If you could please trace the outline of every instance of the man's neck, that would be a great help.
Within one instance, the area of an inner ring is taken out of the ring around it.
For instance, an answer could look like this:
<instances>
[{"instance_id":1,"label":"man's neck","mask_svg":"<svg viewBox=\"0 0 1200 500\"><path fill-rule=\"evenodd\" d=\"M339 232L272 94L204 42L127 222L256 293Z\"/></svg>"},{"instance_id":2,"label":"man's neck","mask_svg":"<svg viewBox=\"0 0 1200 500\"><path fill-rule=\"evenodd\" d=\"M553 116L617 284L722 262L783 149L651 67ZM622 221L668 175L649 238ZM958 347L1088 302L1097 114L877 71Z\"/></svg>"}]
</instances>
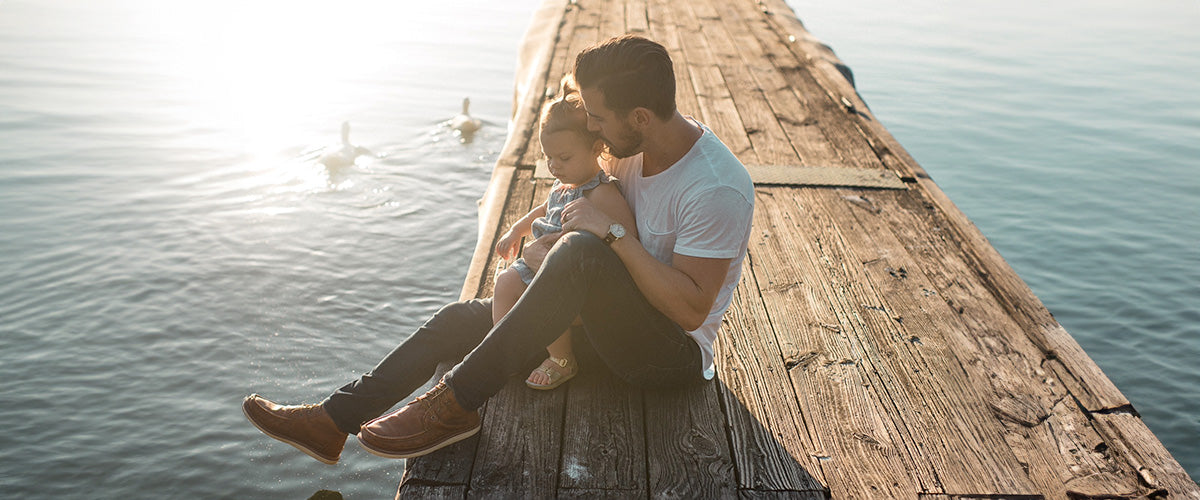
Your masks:
<instances>
[{"instance_id":1,"label":"man's neck","mask_svg":"<svg viewBox=\"0 0 1200 500\"><path fill-rule=\"evenodd\" d=\"M703 134L703 130L691 121L683 117L680 113L676 112L670 120L662 123L658 129L645 137L647 148L643 150L642 171L643 176L651 176L665 171L686 155Z\"/></svg>"}]
</instances>

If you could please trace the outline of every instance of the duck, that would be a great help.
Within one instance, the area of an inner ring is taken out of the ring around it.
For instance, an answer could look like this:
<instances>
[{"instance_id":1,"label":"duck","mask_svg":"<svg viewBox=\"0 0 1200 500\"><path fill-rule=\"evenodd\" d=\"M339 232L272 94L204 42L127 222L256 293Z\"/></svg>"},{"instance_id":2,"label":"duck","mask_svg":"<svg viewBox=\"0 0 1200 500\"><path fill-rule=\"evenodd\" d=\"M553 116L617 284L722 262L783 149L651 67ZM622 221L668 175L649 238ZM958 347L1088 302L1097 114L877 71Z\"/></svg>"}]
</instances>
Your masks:
<instances>
[{"instance_id":1,"label":"duck","mask_svg":"<svg viewBox=\"0 0 1200 500\"><path fill-rule=\"evenodd\" d=\"M482 121L469 115L469 108L470 102L469 98L464 98L462 102L462 111L450 121L451 128L459 132L464 141L468 141L472 135L482 127Z\"/></svg>"},{"instance_id":2,"label":"duck","mask_svg":"<svg viewBox=\"0 0 1200 500\"><path fill-rule=\"evenodd\" d=\"M341 132L341 136L342 144L340 149L328 151L321 155L319 162L329 168L335 168L346 167L354 164L355 160L358 156L371 155L371 151L366 148L354 145L349 141L350 125L348 121L342 123Z\"/></svg>"}]
</instances>

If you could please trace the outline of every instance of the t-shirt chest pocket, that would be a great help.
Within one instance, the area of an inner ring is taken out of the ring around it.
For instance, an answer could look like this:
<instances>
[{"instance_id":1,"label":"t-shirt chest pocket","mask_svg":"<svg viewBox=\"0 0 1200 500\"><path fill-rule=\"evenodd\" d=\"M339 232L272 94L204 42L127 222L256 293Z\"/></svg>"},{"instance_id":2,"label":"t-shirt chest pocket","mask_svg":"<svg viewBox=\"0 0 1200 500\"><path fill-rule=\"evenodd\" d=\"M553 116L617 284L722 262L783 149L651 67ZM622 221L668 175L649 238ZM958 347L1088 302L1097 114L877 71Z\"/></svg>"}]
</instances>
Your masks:
<instances>
[{"instance_id":1,"label":"t-shirt chest pocket","mask_svg":"<svg viewBox=\"0 0 1200 500\"><path fill-rule=\"evenodd\" d=\"M672 210L645 210L637 214L639 238L647 250L660 261L666 263L671 263L677 234L676 221Z\"/></svg>"}]
</instances>

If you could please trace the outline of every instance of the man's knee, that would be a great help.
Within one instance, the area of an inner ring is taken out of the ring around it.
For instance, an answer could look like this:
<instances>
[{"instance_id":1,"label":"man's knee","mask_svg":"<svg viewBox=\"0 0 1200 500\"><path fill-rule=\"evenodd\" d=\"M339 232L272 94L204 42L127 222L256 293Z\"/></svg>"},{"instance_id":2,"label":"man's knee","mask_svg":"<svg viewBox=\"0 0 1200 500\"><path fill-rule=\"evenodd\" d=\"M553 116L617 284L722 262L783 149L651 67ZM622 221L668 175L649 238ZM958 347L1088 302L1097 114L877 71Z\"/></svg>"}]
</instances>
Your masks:
<instances>
[{"instance_id":1,"label":"man's knee","mask_svg":"<svg viewBox=\"0 0 1200 500\"><path fill-rule=\"evenodd\" d=\"M601 270L613 265L620 265L620 260L612 250L598 237L589 232L583 231L573 231L563 235L547 255L543 267L548 269L555 268L576 268L581 270L588 269Z\"/></svg>"},{"instance_id":2,"label":"man's knee","mask_svg":"<svg viewBox=\"0 0 1200 500\"><path fill-rule=\"evenodd\" d=\"M547 255L539 275L564 276L570 276L579 274L592 275L609 273L617 268L624 269L623 264L618 256L599 238L587 232L571 232L563 235Z\"/></svg>"},{"instance_id":3,"label":"man's knee","mask_svg":"<svg viewBox=\"0 0 1200 500\"><path fill-rule=\"evenodd\" d=\"M483 329L485 333L491 325L491 300L475 299L450 303L440 309L425 323L418 333L427 333L441 334L445 331L456 331L465 329L474 330Z\"/></svg>"}]
</instances>

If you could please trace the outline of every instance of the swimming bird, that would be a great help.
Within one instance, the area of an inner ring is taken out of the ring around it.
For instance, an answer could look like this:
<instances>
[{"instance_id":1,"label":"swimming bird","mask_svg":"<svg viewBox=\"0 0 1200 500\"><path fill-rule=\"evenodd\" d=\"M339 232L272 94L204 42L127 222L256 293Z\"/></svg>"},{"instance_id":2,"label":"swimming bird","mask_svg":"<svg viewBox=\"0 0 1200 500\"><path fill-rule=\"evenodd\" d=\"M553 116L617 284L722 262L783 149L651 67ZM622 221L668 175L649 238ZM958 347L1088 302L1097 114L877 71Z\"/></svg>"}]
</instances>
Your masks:
<instances>
[{"instance_id":1,"label":"swimming bird","mask_svg":"<svg viewBox=\"0 0 1200 500\"><path fill-rule=\"evenodd\" d=\"M354 164L355 160L358 156L371 155L371 151L366 148L353 145L349 139L350 127L349 122L343 122L341 132L342 145L340 149L330 151L323 153L318 161L327 167L334 168L345 167Z\"/></svg>"},{"instance_id":2,"label":"swimming bird","mask_svg":"<svg viewBox=\"0 0 1200 500\"><path fill-rule=\"evenodd\" d=\"M462 109L461 113L454 117L450 123L451 128L457 130L464 141L469 141L472 135L482 127L481 120L471 117L469 113L469 98L464 98L462 104Z\"/></svg>"}]
</instances>

